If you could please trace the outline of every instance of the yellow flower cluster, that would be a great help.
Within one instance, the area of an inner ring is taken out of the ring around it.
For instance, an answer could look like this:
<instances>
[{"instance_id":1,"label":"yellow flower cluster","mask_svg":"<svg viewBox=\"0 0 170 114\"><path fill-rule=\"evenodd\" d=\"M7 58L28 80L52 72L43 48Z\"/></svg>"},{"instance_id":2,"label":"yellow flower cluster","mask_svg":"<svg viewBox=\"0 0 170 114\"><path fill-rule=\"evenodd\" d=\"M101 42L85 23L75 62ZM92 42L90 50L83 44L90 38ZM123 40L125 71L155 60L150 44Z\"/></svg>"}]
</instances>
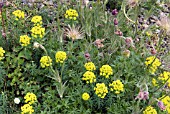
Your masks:
<instances>
[{"instance_id":1,"label":"yellow flower cluster","mask_svg":"<svg viewBox=\"0 0 170 114\"><path fill-rule=\"evenodd\" d=\"M149 56L151 57L147 57L145 62L146 66L150 67L149 68L149 72L153 74L156 72L157 68L158 67L162 64L161 63L159 59L154 56Z\"/></svg>"},{"instance_id":2,"label":"yellow flower cluster","mask_svg":"<svg viewBox=\"0 0 170 114\"><path fill-rule=\"evenodd\" d=\"M117 81L113 81L110 85L109 83L109 87L112 87L110 89L111 91L115 91L116 94L120 94L119 93L124 91L124 86L120 80L115 80Z\"/></svg>"},{"instance_id":3,"label":"yellow flower cluster","mask_svg":"<svg viewBox=\"0 0 170 114\"><path fill-rule=\"evenodd\" d=\"M34 26L41 26L42 24L42 17L37 15L35 16L31 19L31 22L35 23L34 24Z\"/></svg>"},{"instance_id":4,"label":"yellow flower cluster","mask_svg":"<svg viewBox=\"0 0 170 114\"><path fill-rule=\"evenodd\" d=\"M146 36L150 37L151 35L151 33L150 32L146 32Z\"/></svg>"},{"instance_id":5,"label":"yellow flower cluster","mask_svg":"<svg viewBox=\"0 0 170 114\"><path fill-rule=\"evenodd\" d=\"M25 96L24 98L26 103L30 104L30 105L34 103L36 100L37 102L37 98L35 94L30 92L28 92Z\"/></svg>"},{"instance_id":6,"label":"yellow flower cluster","mask_svg":"<svg viewBox=\"0 0 170 114\"><path fill-rule=\"evenodd\" d=\"M150 106L146 107L146 108L143 112L143 114L157 114L156 108L155 110L152 106Z\"/></svg>"},{"instance_id":7,"label":"yellow flower cluster","mask_svg":"<svg viewBox=\"0 0 170 114\"><path fill-rule=\"evenodd\" d=\"M40 26L34 26L31 30L32 35L31 33L32 37L36 38L40 37L41 39L45 34L45 28L44 28Z\"/></svg>"},{"instance_id":8,"label":"yellow flower cluster","mask_svg":"<svg viewBox=\"0 0 170 114\"><path fill-rule=\"evenodd\" d=\"M153 86L157 86L158 84L157 85L157 80L154 78L152 78L152 84Z\"/></svg>"},{"instance_id":9,"label":"yellow flower cluster","mask_svg":"<svg viewBox=\"0 0 170 114\"><path fill-rule=\"evenodd\" d=\"M30 44L30 42L31 38L26 35L22 35L21 37L20 35L20 42L22 46L26 46Z\"/></svg>"},{"instance_id":10,"label":"yellow flower cluster","mask_svg":"<svg viewBox=\"0 0 170 114\"><path fill-rule=\"evenodd\" d=\"M55 56L57 64L58 63L62 63L66 60L67 56L66 52L62 51L58 51Z\"/></svg>"},{"instance_id":11,"label":"yellow flower cluster","mask_svg":"<svg viewBox=\"0 0 170 114\"><path fill-rule=\"evenodd\" d=\"M24 18L24 12L20 10L17 10L12 13L15 17L15 20L19 20L20 18Z\"/></svg>"},{"instance_id":12,"label":"yellow flower cluster","mask_svg":"<svg viewBox=\"0 0 170 114\"><path fill-rule=\"evenodd\" d=\"M159 75L158 79L162 81L164 84L167 80L167 86L170 87L170 79L167 78L170 78L170 72L164 71L163 73Z\"/></svg>"},{"instance_id":13,"label":"yellow flower cluster","mask_svg":"<svg viewBox=\"0 0 170 114\"><path fill-rule=\"evenodd\" d=\"M35 111L34 110L32 106L29 105L31 104L25 104L25 105L21 107L21 112L22 110L21 114L31 114Z\"/></svg>"},{"instance_id":14,"label":"yellow flower cluster","mask_svg":"<svg viewBox=\"0 0 170 114\"><path fill-rule=\"evenodd\" d=\"M109 78L109 76L113 74L113 72L112 68L108 65L103 65L100 69L100 75L103 76L107 78Z\"/></svg>"},{"instance_id":15,"label":"yellow flower cluster","mask_svg":"<svg viewBox=\"0 0 170 114\"><path fill-rule=\"evenodd\" d=\"M4 51L2 47L0 47L0 60L2 60L4 56L5 50Z\"/></svg>"},{"instance_id":16,"label":"yellow flower cluster","mask_svg":"<svg viewBox=\"0 0 170 114\"><path fill-rule=\"evenodd\" d=\"M170 97L168 96L164 97L166 96L163 96L160 98L161 100L164 104L168 113L169 114L170 114Z\"/></svg>"},{"instance_id":17,"label":"yellow flower cluster","mask_svg":"<svg viewBox=\"0 0 170 114\"><path fill-rule=\"evenodd\" d=\"M89 62L87 63L85 63L84 68L85 66L86 70L91 71L96 70L96 68L94 64L95 63Z\"/></svg>"},{"instance_id":18,"label":"yellow flower cluster","mask_svg":"<svg viewBox=\"0 0 170 114\"><path fill-rule=\"evenodd\" d=\"M91 83L96 82L96 77L94 73L90 71L86 71L83 75L82 81L83 80L87 82L85 83Z\"/></svg>"},{"instance_id":19,"label":"yellow flower cluster","mask_svg":"<svg viewBox=\"0 0 170 114\"><path fill-rule=\"evenodd\" d=\"M158 80L162 82L163 83L167 82L166 85L166 86L170 88L170 78L169 80L170 76L170 72L165 71L159 75ZM153 77L152 82L153 86L157 86L158 84L156 79L154 78Z\"/></svg>"},{"instance_id":20,"label":"yellow flower cluster","mask_svg":"<svg viewBox=\"0 0 170 114\"><path fill-rule=\"evenodd\" d=\"M76 20L78 16L78 15L77 11L73 9L68 9L70 10L67 10L65 14L64 13L65 18L73 20Z\"/></svg>"},{"instance_id":21,"label":"yellow flower cluster","mask_svg":"<svg viewBox=\"0 0 170 114\"><path fill-rule=\"evenodd\" d=\"M42 27L42 17L37 15L33 17L32 16L31 22L35 23L34 24L34 27L30 30L31 32L32 37L37 38L43 38L43 37L45 34L45 28Z\"/></svg>"},{"instance_id":22,"label":"yellow flower cluster","mask_svg":"<svg viewBox=\"0 0 170 114\"><path fill-rule=\"evenodd\" d=\"M82 96L83 101L84 100L88 100L90 97L91 96L87 93L83 93Z\"/></svg>"},{"instance_id":23,"label":"yellow flower cluster","mask_svg":"<svg viewBox=\"0 0 170 114\"><path fill-rule=\"evenodd\" d=\"M105 84L103 83L97 83L95 88L94 86L95 93L98 97L102 98L106 98L105 97L108 92L108 90Z\"/></svg>"},{"instance_id":24,"label":"yellow flower cluster","mask_svg":"<svg viewBox=\"0 0 170 114\"><path fill-rule=\"evenodd\" d=\"M43 56L44 57L41 57L40 61L42 69L43 68L48 67L52 65L52 59L48 56Z\"/></svg>"}]
</instances>

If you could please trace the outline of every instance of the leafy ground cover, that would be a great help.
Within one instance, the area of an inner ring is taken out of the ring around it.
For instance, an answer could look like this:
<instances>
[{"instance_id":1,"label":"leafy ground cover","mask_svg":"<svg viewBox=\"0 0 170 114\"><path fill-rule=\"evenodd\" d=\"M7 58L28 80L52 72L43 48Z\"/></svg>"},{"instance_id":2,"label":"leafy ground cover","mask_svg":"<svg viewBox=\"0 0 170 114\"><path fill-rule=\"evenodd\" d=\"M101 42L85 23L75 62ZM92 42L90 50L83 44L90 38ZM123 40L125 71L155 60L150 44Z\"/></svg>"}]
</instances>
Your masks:
<instances>
[{"instance_id":1,"label":"leafy ground cover","mask_svg":"<svg viewBox=\"0 0 170 114\"><path fill-rule=\"evenodd\" d=\"M81 1L73 0L66 1L52 0L48 1L38 0L37 1L31 0L16 0L10 1L0 2L0 28L1 30L0 39L0 114L94 114L170 114L170 78L170 61L169 57L170 43L169 34L170 36L169 1L145 0L123 0L119 1L111 0L96 1L80 0Z\"/></svg>"}]
</instances>

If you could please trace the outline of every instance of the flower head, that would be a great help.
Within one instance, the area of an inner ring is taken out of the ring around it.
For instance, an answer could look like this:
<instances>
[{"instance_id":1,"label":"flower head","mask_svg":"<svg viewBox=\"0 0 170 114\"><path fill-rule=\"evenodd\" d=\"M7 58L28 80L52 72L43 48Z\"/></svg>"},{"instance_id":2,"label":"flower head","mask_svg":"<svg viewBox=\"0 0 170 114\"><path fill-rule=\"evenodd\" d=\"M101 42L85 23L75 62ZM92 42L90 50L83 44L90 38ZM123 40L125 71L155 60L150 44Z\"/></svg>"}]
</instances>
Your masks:
<instances>
[{"instance_id":1,"label":"flower head","mask_svg":"<svg viewBox=\"0 0 170 114\"><path fill-rule=\"evenodd\" d=\"M87 8L89 1L90 0L83 0L83 2L86 6Z\"/></svg>"},{"instance_id":2,"label":"flower head","mask_svg":"<svg viewBox=\"0 0 170 114\"><path fill-rule=\"evenodd\" d=\"M160 100L162 103L158 104L163 106L160 106L162 107L159 106L161 109L161 107L164 109L165 107L165 109L168 113L169 114L170 112L170 97L168 96L163 96L160 98L158 98L162 100ZM163 103L163 105L162 104Z\"/></svg>"},{"instance_id":3,"label":"flower head","mask_svg":"<svg viewBox=\"0 0 170 114\"><path fill-rule=\"evenodd\" d=\"M0 47L0 60L2 60L4 56L5 50L4 51L2 47Z\"/></svg>"},{"instance_id":4,"label":"flower head","mask_svg":"<svg viewBox=\"0 0 170 114\"><path fill-rule=\"evenodd\" d=\"M158 79L164 81L166 81L170 76L170 72L166 71L165 71L159 75Z\"/></svg>"},{"instance_id":5,"label":"flower head","mask_svg":"<svg viewBox=\"0 0 170 114\"><path fill-rule=\"evenodd\" d=\"M18 19L24 18L24 12L20 10L17 10L11 13L15 16L15 20L20 20Z\"/></svg>"},{"instance_id":6,"label":"flower head","mask_svg":"<svg viewBox=\"0 0 170 114\"><path fill-rule=\"evenodd\" d=\"M83 80L87 82L85 83L91 83L96 82L96 77L94 73L90 71L86 71L83 75L82 81Z\"/></svg>"},{"instance_id":7,"label":"flower head","mask_svg":"<svg viewBox=\"0 0 170 114\"><path fill-rule=\"evenodd\" d=\"M20 99L19 98L15 98L14 101L15 104L19 104L20 103Z\"/></svg>"},{"instance_id":8,"label":"flower head","mask_svg":"<svg viewBox=\"0 0 170 114\"><path fill-rule=\"evenodd\" d=\"M90 60L90 55L87 51L84 55L84 57L88 60Z\"/></svg>"},{"instance_id":9,"label":"flower head","mask_svg":"<svg viewBox=\"0 0 170 114\"><path fill-rule=\"evenodd\" d=\"M26 35L22 35L21 37L20 35L20 42L22 46L26 46L30 44L30 42L31 38Z\"/></svg>"},{"instance_id":10,"label":"flower head","mask_svg":"<svg viewBox=\"0 0 170 114\"><path fill-rule=\"evenodd\" d=\"M41 26L42 24L42 17L37 15L35 16L31 19L31 22L35 23L34 24L34 26Z\"/></svg>"},{"instance_id":11,"label":"flower head","mask_svg":"<svg viewBox=\"0 0 170 114\"><path fill-rule=\"evenodd\" d=\"M153 47L150 51L152 55L155 55L157 52L158 51L154 48Z\"/></svg>"},{"instance_id":12,"label":"flower head","mask_svg":"<svg viewBox=\"0 0 170 114\"><path fill-rule=\"evenodd\" d=\"M100 75L103 76L107 78L109 78L109 76L113 74L113 72L112 68L108 65L103 65L100 69Z\"/></svg>"},{"instance_id":13,"label":"flower head","mask_svg":"<svg viewBox=\"0 0 170 114\"><path fill-rule=\"evenodd\" d=\"M154 56L149 56L151 57L147 57L145 63L145 65L149 68L149 72L153 74L156 72L157 68L158 67L162 64L161 63L159 59Z\"/></svg>"},{"instance_id":14,"label":"flower head","mask_svg":"<svg viewBox=\"0 0 170 114\"><path fill-rule=\"evenodd\" d=\"M153 86L157 86L158 84L157 85L157 80L154 78L152 78L152 84Z\"/></svg>"},{"instance_id":15,"label":"flower head","mask_svg":"<svg viewBox=\"0 0 170 114\"><path fill-rule=\"evenodd\" d=\"M0 7L1 9L4 5L4 2L2 0L0 3Z\"/></svg>"},{"instance_id":16,"label":"flower head","mask_svg":"<svg viewBox=\"0 0 170 114\"><path fill-rule=\"evenodd\" d=\"M156 108L155 110L152 106L150 106L146 107L146 108L143 112L143 114L157 114Z\"/></svg>"},{"instance_id":17,"label":"flower head","mask_svg":"<svg viewBox=\"0 0 170 114\"><path fill-rule=\"evenodd\" d=\"M101 43L105 40L103 39L97 39L94 41L94 45L98 47L99 48L101 48L105 46Z\"/></svg>"},{"instance_id":18,"label":"flower head","mask_svg":"<svg viewBox=\"0 0 170 114\"><path fill-rule=\"evenodd\" d=\"M114 20L114 24L115 26L118 25L118 21L116 17Z\"/></svg>"},{"instance_id":19,"label":"flower head","mask_svg":"<svg viewBox=\"0 0 170 114\"><path fill-rule=\"evenodd\" d=\"M35 48L39 48L41 44L37 43L39 42L34 42L33 47Z\"/></svg>"},{"instance_id":20,"label":"flower head","mask_svg":"<svg viewBox=\"0 0 170 114\"><path fill-rule=\"evenodd\" d=\"M157 106L158 104L158 106L161 110L165 110L166 108L163 102L162 101L158 101Z\"/></svg>"},{"instance_id":21,"label":"flower head","mask_svg":"<svg viewBox=\"0 0 170 114\"><path fill-rule=\"evenodd\" d=\"M73 9L66 10L66 13L64 14L65 18L72 20L76 20L78 16L78 15L77 11Z\"/></svg>"},{"instance_id":22,"label":"flower head","mask_svg":"<svg viewBox=\"0 0 170 114\"><path fill-rule=\"evenodd\" d=\"M105 97L108 92L108 90L105 84L103 83L97 83L95 88L94 86L94 88L95 93L98 97L102 98L106 98Z\"/></svg>"},{"instance_id":23,"label":"flower head","mask_svg":"<svg viewBox=\"0 0 170 114\"><path fill-rule=\"evenodd\" d=\"M52 59L48 56L43 56L42 58L41 56L40 63L42 68L48 67L52 65Z\"/></svg>"},{"instance_id":24,"label":"flower head","mask_svg":"<svg viewBox=\"0 0 170 114\"><path fill-rule=\"evenodd\" d=\"M119 30L118 30L114 33L119 36L123 36L123 33Z\"/></svg>"},{"instance_id":25,"label":"flower head","mask_svg":"<svg viewBox=\"0 0 170 114\"><path fill-rule=\"evenodd\" d=\"M110 84L109 85L111 91L115 91L116 94L120 94L119 93L124 91L124 86L120 80L115 80L117 81L114 81Z\"/></svg>"},{"instance_id":26,"label":"flower head","mask_svg":"<svg viewBox=\"0 0 170 114\"><path fill-rule=\"evenodd\" d=\"M118 13L117 9L113 9L115 10L112 10L112 15L115 15L115 17Z\"/></svg>"},{"instance_id":27,"label":"flower head","mask_svg":"<svg viewBox=\"0 0 170 114\"><path fill-rule=\"evenodd\" d=\"M84 37L84 31L79 27L72 26L74 27L68 26L69 27L65 29L65 35L69 38L73 40L73 41L77 39L83 39Z\"/></svg>"},{"instance_id":28,"label":"flower head","mask_svg":"<svg viewBox=\"0 0 170 114\"><path fill-rule=\"evenodd\" d=\"M165 14L161 13L160 16L160 20L157 21L157 23L162 29L166 31L169 36L170 34L170 22L169 24L170 20Z\"/></svg>"},{"instance_id":29,"label":"flower head","mask_svg":"<svg viewBox=\"0 0 170 114\"><path fill-rule=\"evenodd\" d=\"M158 79L162 81L163 83L167 82L166 84L169 88L170 86L170 81L169 76L170 78L170 72L166 71L165 71L159 75Z\"/></svg>"},{"instance_id":30,"label":"flower head","mask_svg":"<svg viewBox=\"0 0 170 114\"><path fill-rule=\"evenodd\" d=\"M82 95L82 99L86 101L87 100L89 100L90 96L88 93L83 93Z\"/></svg>"},{"instance_id":31,"label":"flower head","mask_svg":"<svg viewBox=\"0 0 170 114\"><path fill-rule=\"evenodd\" d=\"M34 110L32 106L29 105L31 104L25 104L25 105L21 107L21 112L22 110L21 114L29 114L27 113L31 114L35 111Z\"/></svg>"},{"instance_id":32,"label":"flower head","mask_svg":"<svg viewBox=\"0 0 170 114\"><path fill-rule=\"evenodd\" d=\"M134 99L144 100L149 99L149 92L147 91L140 90L140 93L139 91L138 96Z\"/></svg>"},{"instance_id":33,"label":"flower head","mask_svg":"<svg viewBox=\"0 0 170 114\"><path fill-rule=\"evenodd\" d=\"M91 71L96 70L96 68L93 62L87 62L89 63L85 63L84 68L85 66L86 70Z\"/></svg>"},{"instance_id":34,"label":"flower head","mask_svg":"<svg viewBox=\"0 0 170 114\"><path fill-rule=\"evenodd\" d=\"M139 0L127 0L127 4L132 7L136 6L138 4Z\"/></svg>"},{"instance_id":35,"label":"flower head","mask_svg":"<svg viewBox=\"0 0 170 114\"><path fill-rule=\"evenodd\" d=\"M25 103L27 103L31 105L32 104L36 101L37 101L37 98L35 94L30 92L29 92L25 95L24 100L25 98Z\"/></svg>"},{"instance_id":36,"label":"flower head","mask_svg":"<svg viewBox=\"0 0 170 114\"><path fill-rule=\"evenodd\" d=\"M133 42L132 38L131 37L127 37L125 40L127 46L129 47L134 45Z\"/></svg>"},{"instance_id":37,"label":"flower head","mask_svg":"<svg viewBox=\"0 0 170 114\"><path fill-rule=\"evenodd\" d=\"M38 38L42 38L45 34L45 28L43 28L40 26L34 26L31 30L32 35L31 33L32 37L36 38L40 37Z\"/></svg>"},{"instance_id":38,"label":"flower head","mask_svg":"<svg viewBox=\"0 0 170 114\"><path fill-rule=\"evenodd\" d=\"M57 64L58 63L62 63L66 60L67 56L66 52L62 51L58 51L55 56Z\"/></svg>"}]
</instances>

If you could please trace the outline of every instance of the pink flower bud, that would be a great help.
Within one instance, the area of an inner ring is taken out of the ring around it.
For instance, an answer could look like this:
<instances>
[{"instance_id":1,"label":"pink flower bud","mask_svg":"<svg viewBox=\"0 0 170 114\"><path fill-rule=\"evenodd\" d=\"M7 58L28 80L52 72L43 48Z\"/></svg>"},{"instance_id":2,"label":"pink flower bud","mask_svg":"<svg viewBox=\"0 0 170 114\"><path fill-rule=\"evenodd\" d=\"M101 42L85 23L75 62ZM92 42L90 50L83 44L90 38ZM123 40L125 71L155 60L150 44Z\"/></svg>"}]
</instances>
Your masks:
<instances>
[{"instance_id":1,"label":"pink flower bud","mask_svg":"<svg viewBox=\"0 0 170 114\"><path fill-rule=\"evenodd\" d=\"M4 5L4 2L0 2L0 7L1 9Z\"/></svg>"},{"instance_id":2,"label":"pink flower bud","mask_svg":"<svg viewBox=\"0 0 170 114\"><path fill-rule=\"evenodd\" d=\"M129 48L131 45L134 49L135 47L133 41L131 37L127 37L125 40L126 44Z\"/></svg>"},{"instance_id":3,"label":"pink flower bud","mask_svg":"<svg viewBox=\"0 0 170 114\"><path fill-rule=\"evenodd\" d=\"M95 40L94 45L98 47L99 48L101 48L105 46L101 43L105 40L103 39L96 39L96 42Z\"/></svg>"},{"instance_id":4,"label":"pink flower bud","mask_svg":"<svg viewBox=\"0 0 170 114\"><path fill-rule=\"evenodd\" d=\"M144 100L149 99L149 92L147 91L143 91L141 90L138 94L138 96L134 99Z\"/></svg>"},{"instance_id":5,"label":"pink flower bud","mask_svg":"<svg viewBox=\"0 0 170 114\"><path fill-rule=\"evenodd\" d=\"M123 36L123 33L119 30L115 32L116 35Z\"/></svg>"},{"instance_id":6,"label":"pink flower bud","mask_svg":"<svg viewBox=\"0 0 170 114\"><path fill-rule=\"evenodd\" d=\"M116 16L118 13L117 9L113 9L115 10L112 10L112 15Z\"/></svg>"},{"instance_id":7,"label":"pink flower bud","mask_svg":"<svg viewBox=\"0 0 170 114\"><path fill-rule=\"evenodd\" d=\"M118 25L118 21L115 17L114 21L114 25Z\"/></svg>"},{"instance_id":8,"label":"pink flower bud","mask_svg":"<svg viewBox=\"0 0 170 114\"><path fill-rule=\"evenodd\" d=\"M142 92L144 93L143 101L144 100L149 99L149 92L147 91Z\"/></svg>"},{"instance_id":9,"label":"pink flower bud","mask_svg":"<svg viewBox=\"0 0 170 114\"><path fill-rule=\"evenodd\" d=\"M89 60L90 59L90 55L87 51L84 55L85 58Z\"/></svg>"},{"instance_id":10,"label":"pink flower bud","mask_svg":"<svg viewBox=\"0 0 170 114\"><path fill-rule=\"evenodd\" d=\"M125 40L126 44L130 44L134 42L133 41L131 37L127 37Z\"/></svg>"},{"instance_id":11,"label":"pink flower bud","mask_svg":"<svg viewBox=\"0 0 170 114\"><path fill-rule=\"evenodd\" d=\"M6 37L6 33L3 32L2 35L4 37Z\"/></svg>"},{"instance_id":12,"label":"pink flower bud","mask_svg":"<svg viewBox=\"0 0 170 114\"><path fill-rule=\"evenodd\" d=\"M151 54L154 55L158 52L153 48L152 50L151 48Z\"/></svg>"},{"instance_id":13,"label":"pink flower bud","mask_svg":"<svg viewBox=\"0 0 170 114\"><path fill-rule=\"evenodd\" d=\"M6 6L9 6L10 4L10 2L6 1Z\"/></svg>"},{"instance_id":14,"label":"pink flower bud","mask_svg":"<svg viewBox=\"0 0 170 114\"><path fill-rule=\"evenodd\" d=\"M139 95L134 99L137 99L142 100L144 96L143 91L141 91L137 94Z\"/></svg>"},{"instance_id":15,"label":"pink flower bud","mask_svg":"<svg viewBox=\"0 0 170 114\"><path fill-rule=\"evenodd\" d=\"M157 106L158 104L158 106L161 110L165 110L166 108L163 102L162 101L158 101Z\"/></svg>"}]
</instances>

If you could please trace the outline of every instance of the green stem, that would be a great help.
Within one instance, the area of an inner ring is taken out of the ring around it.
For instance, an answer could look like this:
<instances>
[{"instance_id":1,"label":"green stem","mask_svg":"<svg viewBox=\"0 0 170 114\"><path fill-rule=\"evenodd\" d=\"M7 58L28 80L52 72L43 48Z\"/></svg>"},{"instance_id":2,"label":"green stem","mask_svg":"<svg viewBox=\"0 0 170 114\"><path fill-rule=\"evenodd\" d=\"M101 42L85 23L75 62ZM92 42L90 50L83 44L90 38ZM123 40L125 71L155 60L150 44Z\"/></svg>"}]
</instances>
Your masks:
<instances>
[{"instance_id":1,"label":"green stem","mask_svg":"<svg viewBox=\"0 0 170 114\"><path fill-rule=\"evenodd\" d=\"M168 93L159 99L160 100L161 100L167 96L169 96L170 92L168 92Z\"/></svg>"},{"instance_id":2,"label":"green stem","mask_svg":"<svg viewBox=\"0 0 170 114\"><path fill-rule=\"evenodd\" d=\"M63 72L65 64L65 62L63 62L61 70L61 74L60 78L62 79Z\"/></svg>"},{"instance_id":3,"label":"green stem","mask_svg":"<svg viewBox=\"0 0 170 114\"><path fill-rule=\"evenodd\" d=\"M53 69L52 65L50 65L50 69L51 69L55 76L57 76L57 81L60 83L62 83L61 77L59 75L58 70L57 72ZM43 49L46 55L48 56L48 54L45 48Z\"/></svg>"},{"instance_id":4,"label":"green stem","mask_svg":"<svg viewBox=\"0 0 170 114\"><path fill-rule=\"evenodd\" d=\"M2 29L3 27L2 34L3 32L2 38L3 36L6 42L6 49L8 46L8 44L6 36L6 32L5 25L5 21L3 17L3 11L1 7L0 10L2 22Z\"/></svg>"},{"instance_id":5,"label":"green stem","mask_svg":"<svg viewBox=\"0 0 170 114\"><path fill-rule=\"evenodd\" d=\"M124 6L123 10L124 14L128 21L129 21L135 24L135 22L128 17L125 10L126 6Z\"/></svg>"},{"instance_id":6,"label":"green stem","mask_svg":"<svg viewBox=\"0 0 170 114\"><path fill-rule=\"evenodd\" d=\"M135 30L134 39L136 37L138 29L138 20L139 8L140 10L139 6L136 6L136 17L135 26Z\"/></svg>"},{"instance_id":7,"label":"green stem","mask_svg":"<svg viewBox=\"0 0 170 114\"><path fill-rule=\"evenodd\" d=\"M79 7L80 5L79 9L80 13L79 11L80 17L80 22L84 23L83 22L82 15L82 5L83 1L81 0L80 1Z\"/></svg>"},{"instance_id":8,"label":"green stem","mask_svg":"<svg viewBox=\"0 0 170 114\"><path fill-rule=\"evenodd\" d=\"M138 98L137 105L135 107L134 105L134 109L132 114L136 114L140 112L139 109L140 100Z\"/></svg>"}]
</instances>

